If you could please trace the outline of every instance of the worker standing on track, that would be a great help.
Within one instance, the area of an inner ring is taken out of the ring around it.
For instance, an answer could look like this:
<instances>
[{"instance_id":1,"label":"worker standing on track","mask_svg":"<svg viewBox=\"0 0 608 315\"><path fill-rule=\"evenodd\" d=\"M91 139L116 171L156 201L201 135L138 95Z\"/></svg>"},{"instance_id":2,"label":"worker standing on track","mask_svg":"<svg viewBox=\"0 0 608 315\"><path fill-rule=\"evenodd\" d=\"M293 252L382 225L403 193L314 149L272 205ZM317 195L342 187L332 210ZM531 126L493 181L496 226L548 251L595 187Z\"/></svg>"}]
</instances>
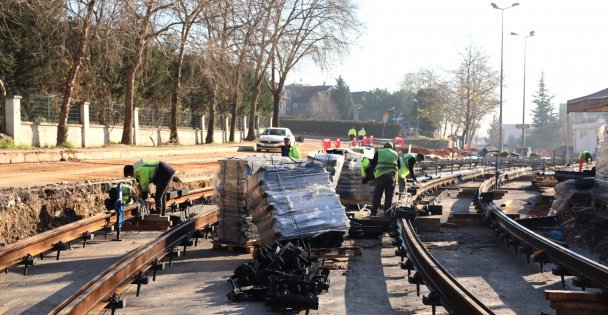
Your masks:
<instances>
[{"instance_id":1,"label":"worker standing on track","mask_svg":"<svg viewBox=\"0 0 608 315\"><path fill-rule=\"evenodd\" d=\"M141 198L145 200L148 196L149 183L154 183L156 190L154 197L157 211L159 211L164 217L166 208L166 197L165 197L168 187L172 180L175 173L175 170L168 164L160 161L148 160L141 160L132 165L125 165L123 171L125 177L134 177L139 183L141 190Z\"/></svg>"},{"instance_id":2,"label":"worker standing on track","mask_svg":"<svg viewBox=\"0 0 608 315\"><path fill-rule=\"evenodd\" d=\"M284 140L284 144L281 148L281 156L289 157L293 159L301 159L301 156L298 149L294 146L291 145L291 140L289 137L285 137Z\"/></svg>"},{"instance_id":3,"label":"worker standing on track","mask_svg":"<svg viewBox=\"0 0 608 315\"><path fill-rule=\"evenodd\" d=\"M420 183L417 179L414 170L414 166L416 163L424 160L424 155L420 154L412 153L406 153L401 156L398 161L399 167L398 175L399 189L400 192L404 192L405 190L406 177L409 175L414 181L414 185L420 185Z\"/></svg>"},{"instance_id":4,"label":"worker standing on track","mask_svg":"<svg viewBox=\"0 0 608 315\"><path fill-rule=\"evenodd\" d=\"M353 127L350 130L349 128L348 135L349 137L351 142L355 139L357 135L357 132L353 125Z\"/></svg>"},{"instance_id":5,"label":"worker standing on track","mask_svg":"<svg viewBox=\"0 0 608 315\"><path fill-rule=\"evenodd\" d=\"M371 215L373 216L377 215L378 210L380 206L380 203L383 193L385 198L384 207L385 212L389 209L392 204L392 200L395 186L395 175L398 170L398 153L393 150L392 143L389 142L384 145L384 148L378 150L375 154L373 159L371 160L370 165L374 170L374 176L376 179L376 184L372 204Z\"/></svg>"}]
</instances>

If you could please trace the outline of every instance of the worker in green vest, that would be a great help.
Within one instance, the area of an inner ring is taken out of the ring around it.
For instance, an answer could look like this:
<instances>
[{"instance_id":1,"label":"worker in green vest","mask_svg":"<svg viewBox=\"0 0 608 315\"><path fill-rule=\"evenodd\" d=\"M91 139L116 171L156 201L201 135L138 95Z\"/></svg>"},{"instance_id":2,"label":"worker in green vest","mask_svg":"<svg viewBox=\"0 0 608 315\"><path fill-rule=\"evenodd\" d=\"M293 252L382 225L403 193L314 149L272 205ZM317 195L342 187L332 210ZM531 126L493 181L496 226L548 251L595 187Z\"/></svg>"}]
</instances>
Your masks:
<instances>
[{"instance_id":1,"label":"worker in green vest","mask_svg":"<svg viewBox=\"0 0 608 315\"><path fill-rule=\"evenodd\" d=\"M363 184L367 184L369 180L373 179L373 170L370 166L370 159L366 157L363 157L360 166L360 170Z\"/></svg>"},{"instance_id":2,"label":"worker in green vest","mask_svg":"<svg viewBox=\"0 0 608 315\"><path fill-rule=\"evenodd\" d=\"M155 185L156 191L154 196L156 208L163 216L165 215L166 205L166 200L165 195L176 171L168 164L160 161L148 160L141 160L132 165L125 165L123 171L125 177L134 177L138 182L141 189L141 198L145 200L148 196L148 189L151 182Z\"/></svg>"},{"instance_id":3,"label":"worker in green vest","mask_svg":"<svg viewBox=\"0 0 608 315\"><path fill-rule=\"evenodd\" d=\"M414 166L416 163L424 160L424 155L420 154L412 153L407 153L399 157L399 168L398 173L399 191L403 193L405 189L406 177L410 176L413 180L415 185L420 185L420 183L417 179L414 170Z\"/></svg>"},{"instance_id":4,"label":"worker in green vest","mask_svg":"<svg viewBox=\"0 0 608 315\"><path fill-rule=\"evenodd\" d=\"M579 153L579 160L581 160L581 159L587 163L591 163L593 159L592 156L592 155L589 151L583 150L582 149Z\"/></svg>"},{"instance_id":5,"label":"worker in green vest","mask_svg":"<svg viewBox=\"0 0 608 315\"><path fill-rule=\"evenodd\" d=\"M125 205L129 205L134 203L135 199L135 192L132 186L124 183L121 185L122 189L122 200ZM114 202L117 198L117 192L118 184L113 184L111 187L109 193L110 197Z\"/></svg>"},{"instance_id":6,"label":"worker in green vest","mask_svg":"<svg viewBox=\"0 0 608 315\"><path fill-rule=\"evenodd\" d=\"M361 129L357 132L357 136L359 144L360 146L361 144L361 140L362 142L363 138L366 134L366 132L364 128L362 126Z\"/></svg>"},{"instance_id":7,"label":"worker in green vest","mask_svg":"<svg viewBox=\"0 0 608 315\"><path fill-rule=\"evenodd\" d=\"M356 136L357 136L357 132L355 128L354 129L354 125L350 130L349 128L348 135L349 136L351 143Z\"/></svg>"},{"instance_id":8,"label":"worker in green vest","mask_svg":"<svg viewBox=\"0 0 608 315\"><path fill-rule=\"evenodd\" d=\"M373 216L377 215L383 193L385 198L384 207L384 213L388 210L392 204L392 200L395 186L395 176L398 169L398 154L393 149L392 143L387 142L382 149L377 150L373 158L370 162L370 166L374 169L374 176L376 180L375 190L373 196L371 214Z\"/></svg>"},{"instance_id":9,"label":"worker in green vest","mask_svg":"<svg viewBox=\"0 0 608 315\"><path fill-rule=\"evenodd\" d=\"M284 140L284 144L281 148L281 156L289 157L293 159L301 159L301 156L297 147L291 145L291 141L290 137L285 137Z\"/></svg>"}]
</instances>

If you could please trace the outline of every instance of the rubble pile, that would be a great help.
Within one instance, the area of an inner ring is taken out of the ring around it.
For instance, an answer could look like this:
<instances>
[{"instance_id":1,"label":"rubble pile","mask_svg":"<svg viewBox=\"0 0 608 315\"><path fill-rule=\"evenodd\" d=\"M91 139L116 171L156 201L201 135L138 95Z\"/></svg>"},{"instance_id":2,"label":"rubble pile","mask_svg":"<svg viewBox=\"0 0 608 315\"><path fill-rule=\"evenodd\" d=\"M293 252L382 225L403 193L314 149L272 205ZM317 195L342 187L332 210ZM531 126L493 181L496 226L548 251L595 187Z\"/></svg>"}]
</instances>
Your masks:
<instances>
[{"instance_id":1,"label":"rubble pile","mask_svg":"<svg viewBox=\"0 0 608 315\"><path fill-rule=\"evenodd\" d=\"M224 159L219 161L220 168L215 187L216 195L215 197L219 210L218 216L219 222L217 229L218 237L218 241L239 244L244 244L249 241L254 241L258 239L257 228L253 223L244 196L247 189L247 179L261 167L267 165L289 163L295 163L287 157L279 157L273 156L263 157L259 157L235 158Z\"/></svg>"},{"instance_id":2,"label":"rubble pile","mask_svg":"<svg viewBox=\"0 0 608 315\"><path fill-rule=\"evenodd\" d=\"M263 166L247 180L247 190L245 197L253 223L257 226L258 235L262 244L268 244L278 240L305 239L313 238L327 233L343 235L349 229L349 222L345 213L345 209L341 204L338 196L329 180L329 174L319 162L310 162L305 164L288 164Z\"/></svg>"},{"instance_id":3,"label":"rubble pile","mask_svg":"<svg viewBox=\"0 0 608 315\"><path fill-rule=\"evenodd\" d=\"M237 301L252 300L263 301L274 310L290 311L297 312L303 310L318 309L318 295L329 289L329 268L325 266L318 256L290 243L283 246L277 243L272 246L264 246L257 249L254 261L247 262L237 267L229 280L234 288L226 295L230 301Z\"/></svg>"}]
</instances>

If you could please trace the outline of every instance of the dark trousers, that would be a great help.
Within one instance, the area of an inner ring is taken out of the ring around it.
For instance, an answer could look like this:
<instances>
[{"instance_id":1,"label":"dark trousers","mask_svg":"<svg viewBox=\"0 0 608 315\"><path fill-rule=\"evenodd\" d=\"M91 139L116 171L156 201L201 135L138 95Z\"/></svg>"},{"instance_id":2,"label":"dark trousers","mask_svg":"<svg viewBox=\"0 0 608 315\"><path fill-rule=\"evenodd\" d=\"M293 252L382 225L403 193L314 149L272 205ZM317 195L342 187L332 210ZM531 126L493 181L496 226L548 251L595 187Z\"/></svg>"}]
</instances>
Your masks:
<instances>
[{"instance_id":1,"label":"dark trousers","mask_svg":"<svg viewBox=\"0 0 608 315\"><path fill-rule=\"evenodd\" d=\"M394 173L390 171L390 173L382 175L376 179L376 184L374 193L373 197L371 213L373 215L377 215L377 210L379 209L382 196L383 193L385 198L384 205L384 211L388 210L392 204L392 202L395 186Z\"/></svg>"},{"instance_id":2,"label":"dark trousers","mask_svg":"<svg viewBox=\"0 0 608 315\"><path fill-rule=\"evenodd\" d=\"M160 210L161 215L165 216L166 204L166 194L168 187L172 180L175 173L175 170L169 165L163 162L159 162L156 170L154 178L152 182L154 183L156 188L156 192L154 197L156 205L157 210Z\"/></svg>"}]
</instances>

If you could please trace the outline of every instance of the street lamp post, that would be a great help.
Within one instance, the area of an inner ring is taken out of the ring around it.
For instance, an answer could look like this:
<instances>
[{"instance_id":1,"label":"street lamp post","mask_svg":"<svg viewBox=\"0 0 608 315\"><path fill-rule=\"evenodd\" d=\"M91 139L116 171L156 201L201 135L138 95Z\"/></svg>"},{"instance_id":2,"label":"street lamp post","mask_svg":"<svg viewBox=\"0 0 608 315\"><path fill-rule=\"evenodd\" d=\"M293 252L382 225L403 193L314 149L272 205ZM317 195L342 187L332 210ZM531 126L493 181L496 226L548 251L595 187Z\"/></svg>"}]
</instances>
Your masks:
<instances>
[{"instance_id":1,"label":"street lamp post","mask_svg":"<svg viewBox=\"0 0 608 315\"><path fill-rule=\"evenodd\" d=\"M502 135L503 123L502 115L503 107L503 63L504 41L504 12L505 10L519 5L519 3L513 3L511 6L503 8L500 7L494 3L491 3L491 6L495 9L501 10L501 58L500 81L500 99L499 122L499 152L502 152L503 148L503 133Z\"/></svg>"},{"instance_id":2,"label":"street lamp post","mask_svg":"<svg viewBox=\"0 0 608 315\"><path fill-rule=\"evenodd\" d=\"M415 136L418 136L419 134L418 130L419 126L419 101L416 99L414 99L414 100L416 104L416 125Z\"/></svg>"},{"instance_id":3,"label":"street lamp post","mask_svg":"<svg viewBox=\"0 0 608 315\"><path fill-rule=\"evenodd\" d=\"M527 43L527 39L535 35L535 31L530 31L528 35L523 36L518 34L514 32L511 32L511 35L521 37L525 38L524 39L524 52L523 75L523 99L522 104L523 109L522 118L522 137L521 144L522 150L525 146L525 114L526 82L526 59Z\"/></svg>"}]
</instances>

